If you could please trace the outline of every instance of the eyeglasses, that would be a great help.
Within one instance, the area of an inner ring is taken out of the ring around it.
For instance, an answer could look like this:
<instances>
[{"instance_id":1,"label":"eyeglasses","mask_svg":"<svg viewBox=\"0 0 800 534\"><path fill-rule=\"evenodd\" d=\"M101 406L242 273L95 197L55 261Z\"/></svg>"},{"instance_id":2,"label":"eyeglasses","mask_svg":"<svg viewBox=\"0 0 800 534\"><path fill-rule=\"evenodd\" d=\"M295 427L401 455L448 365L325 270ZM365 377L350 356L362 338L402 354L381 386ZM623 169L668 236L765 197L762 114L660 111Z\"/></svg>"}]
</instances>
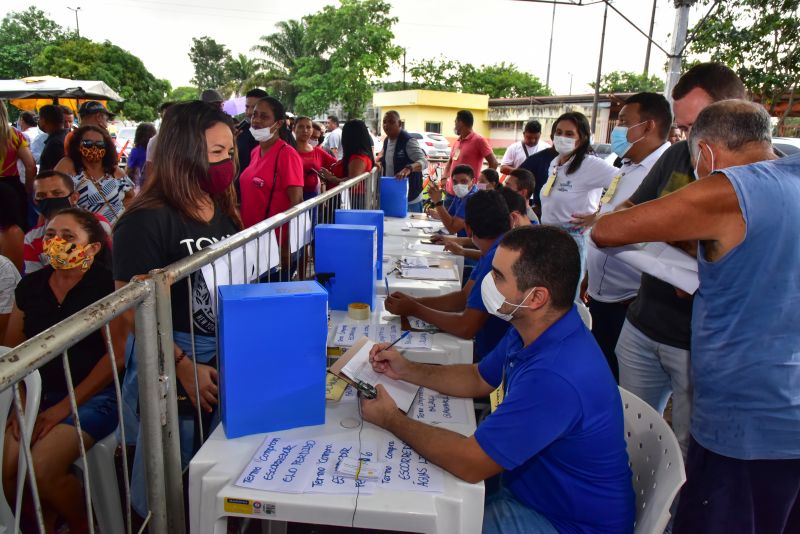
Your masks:
<instances>
[{"instance_id":1,"label":"eyeglasses","mask_svg":"<svg viewBox=\"0 0 800 534\"><path fill-rule=\"evenodd\" d=\"M106 144L105 141L100 140L98 141L94 141L86 139L80 141L81 146L88 148L95 147L101 148L105 148Z\"/></svg>"}]
</instances>

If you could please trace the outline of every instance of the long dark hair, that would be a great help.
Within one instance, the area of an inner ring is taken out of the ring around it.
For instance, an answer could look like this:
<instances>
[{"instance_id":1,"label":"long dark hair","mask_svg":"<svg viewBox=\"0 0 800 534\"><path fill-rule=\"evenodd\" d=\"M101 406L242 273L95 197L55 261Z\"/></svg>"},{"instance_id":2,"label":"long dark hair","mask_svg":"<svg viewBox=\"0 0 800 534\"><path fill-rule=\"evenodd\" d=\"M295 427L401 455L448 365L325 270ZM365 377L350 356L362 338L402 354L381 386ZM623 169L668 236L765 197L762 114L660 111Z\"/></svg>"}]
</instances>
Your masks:
<instances>
[{"instance_id":1,"label":"long dark hair","mask_svg":"<svg viewBox=\"0 0 800 534\"><path fill-rule=\"evenodd\" d=\"M278 133L280 139L296 149L296 142L288 125L288 120L285 108L281 102L275 98L270 96L266 97L262 98L255 104L257 105L262 102L266 103L270 108L272 110L275 121L283 120L284 122Z\"/></svg>"},{"instance_id":2,"label":"long dark hair","mask_svg":"<svg viewBox=\"0 0 800 534\"><path fill-rule=\"evenodd\" d=\"M117 165L117 160L116 145L107 130L94 125L84 125L76 130L72 135L68 147L68 157L72 160L76 173L82 172L85 166L80 151L80 145L84 135L90 130L101 135L105 144L105 154L102 160L102 166L105 173L113 176L116 171Z\"/></svg>"},{"instance_id":3,"label":"long dark hair","mask_svg":"<svg viewBox=\"0 0 800 534\"><path fill-rule=\"evenodd\" d=\"M111 251L108 245L108 240L109 236L96 217L92 212L78 207L70 207L57 212L53 217L64 215L71 215L75 220L88 235L89 239L89 243L99 243L101 247L100 251L95 255L94 263L106 268L110 268L111 264Z\"/></svg>"},{"instance_id":4,"label":"long dark hair","mask_svg":"<svg viewBox=\"0 0 800 534\"><path fill-rule=\"evenodd\" d=\"M149 141L152 137L156 135L156 127L151 123L140 123L136 129L134 139L134 147L142 148L146 148Z\"/></svg>"},{"instance_id":5,"label":"long dark hair","mask_svg":"<svg viewBox=\"0 0 800 534\"><path fill-rule=\"evenodd\" d=\"M587 154L595 154L590 142L591 136L591 130L589 122L586 116L579 112L567 112L558 117L554 124L554 128L560 121L564 120L572 122L575 126L581 138L576 142L578 143L574 152L574 158L567 169L566 174L571 174L577 171L580 167Z\"/></svg>"},{"instance_id":6,"label":"long dark hair","mask_svg":"<svg viewBox=\"0 0 800 534\"><path fill-rule=\"evenodd\" d=\"M141 193L137 195L122 217L140 209L151 209L166 206L180 213L184 218L205 223L196 213L204 194L199 185L199 179L207 175L209 167L207 145L205 135L206 130L220 123L227 125L233 134L234 124L231 117L216 107L197 100L173 105L165 115L155 148L152 171ZM241 228L241 221L236 206L236 194L232 184L225 192L213 197L215 204ZM234 163L238 159L234 152Z\"/></svg>"},{"instance_id":7,"label":"long dark hair","mask_svg":"<svg viewBox=\"0 0 800 534\"><path fill-rule=\"evenodd\" d=\"M374 167L375 163L373 148L373 140L363 120L352 119L346 122L342 128L341 146L343 153L342 161L343 167L346 173L349 166L349 161L352 155L361 155L368 156Z\"/></svg>"}]
</instances>

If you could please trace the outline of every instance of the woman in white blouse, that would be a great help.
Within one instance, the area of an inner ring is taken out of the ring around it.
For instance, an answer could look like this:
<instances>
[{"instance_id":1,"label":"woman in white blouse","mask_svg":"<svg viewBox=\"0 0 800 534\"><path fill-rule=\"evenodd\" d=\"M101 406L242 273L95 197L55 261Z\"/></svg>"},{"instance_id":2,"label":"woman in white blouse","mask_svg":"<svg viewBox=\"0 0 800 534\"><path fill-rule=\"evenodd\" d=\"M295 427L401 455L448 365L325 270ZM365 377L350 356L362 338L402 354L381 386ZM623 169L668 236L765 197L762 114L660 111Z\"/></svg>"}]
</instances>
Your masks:
<instances>
[{"instance_id":1,"label":"woman in white blouse","mask_svg":"<svg viewBox=\"0 0 800 534\"><path fill-rule=\"evenodd\" d=\"M541 223L561 227L570 233L577 242L581 256L581 266L584 273L586 253L586 240L589 234L588 228L575 225L574 216L594 213L598 210L604 189L608 188L617 173L618 169L595 155L590 144L591 133L589 123L585 115L578 112L569 112L560 116L556 122L554 145L559 154L551 163L547 181L540 193L542 208Z\"/></svg>"}]
</instances>

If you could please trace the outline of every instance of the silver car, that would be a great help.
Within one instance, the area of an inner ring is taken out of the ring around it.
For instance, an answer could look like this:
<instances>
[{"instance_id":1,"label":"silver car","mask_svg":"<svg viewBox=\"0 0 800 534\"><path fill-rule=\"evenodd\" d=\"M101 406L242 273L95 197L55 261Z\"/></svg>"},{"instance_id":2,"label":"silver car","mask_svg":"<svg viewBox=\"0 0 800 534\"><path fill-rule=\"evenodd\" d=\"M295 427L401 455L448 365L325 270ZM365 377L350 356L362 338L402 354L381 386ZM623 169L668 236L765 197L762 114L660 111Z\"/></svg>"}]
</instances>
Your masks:
<instances>
[{"instance_id":1,"label":"silver car","mask_svg":"<svg viewBox=\"0 0 800 534\"><path fill-rule=\"evenodd\" d=\"M413 138L417 139L419 144L427 158L446 159L450 157L450 144L444 136L438 133L432 132L408 132Z\"/></svg>"}]
</instances>

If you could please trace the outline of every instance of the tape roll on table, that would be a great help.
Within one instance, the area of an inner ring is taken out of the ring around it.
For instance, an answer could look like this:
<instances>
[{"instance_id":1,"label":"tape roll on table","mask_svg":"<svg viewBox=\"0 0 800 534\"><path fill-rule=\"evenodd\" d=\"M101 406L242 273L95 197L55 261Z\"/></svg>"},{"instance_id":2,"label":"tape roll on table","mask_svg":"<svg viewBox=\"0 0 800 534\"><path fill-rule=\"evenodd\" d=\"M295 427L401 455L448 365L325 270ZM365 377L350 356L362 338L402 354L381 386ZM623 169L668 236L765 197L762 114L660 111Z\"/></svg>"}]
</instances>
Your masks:
<instances>
[{"instance_id":1,"label":"tape roll on table","mask_svg":"<svg viewBox=\"0 0 800 534\"><path fill-rule=\"evenodd\" d=\"M351 319L358 320L368 320L370 316L370 306L365 303L351 303L348 307L348 315Z\"/></svg>"}]
</instances>

